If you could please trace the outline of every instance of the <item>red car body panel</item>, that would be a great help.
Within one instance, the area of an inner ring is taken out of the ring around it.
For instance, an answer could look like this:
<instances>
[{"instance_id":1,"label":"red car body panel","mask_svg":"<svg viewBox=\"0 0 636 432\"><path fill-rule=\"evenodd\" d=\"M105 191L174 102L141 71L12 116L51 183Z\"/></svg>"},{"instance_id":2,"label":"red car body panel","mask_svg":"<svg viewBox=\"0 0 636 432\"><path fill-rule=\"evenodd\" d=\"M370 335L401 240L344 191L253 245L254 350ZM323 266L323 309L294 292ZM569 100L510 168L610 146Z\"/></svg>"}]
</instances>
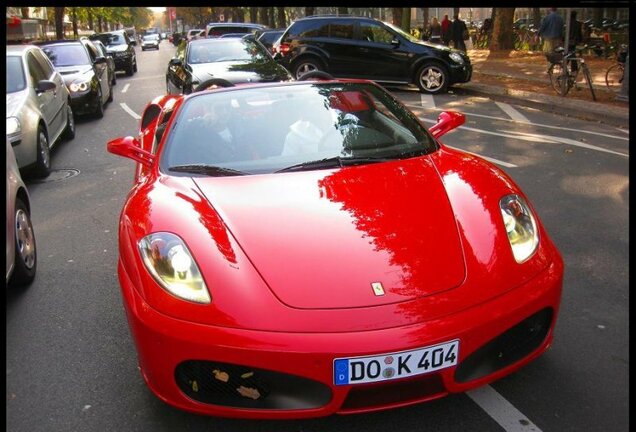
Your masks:
<instances>
[{"instance_id":1,"label":"red car body panel","mask_svg":"<svg viewBox=\"0 0 636 432\"><path fill-rule=\"evenodd\" d=\"M144 380L158 397L176 407L198 413L247 418L295 418L368 411L415 403L480 386L513 372L543 353L551 344L561 296L563 261L537 217L540 243L532 258L520 264L515 261L503 224L499 202L508 193L526 197L506 174L481 158L442 146L430 155L384 163L334 169L236 177L175 177L160 173L156 159L151 166L138 168L135 184L122 210L119 231L119 281ZM333 359L410 350L456 339L460 340L459 363L512 326L547 307L554 314L546 337L532 353L506 367L470 382L457 382L453 366L435 374L444 386L426 396L354 408L345 403L353 387L334 385ZM186 360L210 360L270 370L308 378L328 386L333 395L327 404L316 409L272 410L229 407L198 402L184 394L175 381L175 368ZM175 233L184 241L200 269L213 301L209 304L196 304L179 299L160 287L143 264L137 245L144 236L157 232ZM149 150L161 113L140 132L142 146ZM160 108L170 101L178 108L183 95L152 101ZM372 282L381 282L387 294L377 297L372 295Z\"/></svg>"}]
</instances>

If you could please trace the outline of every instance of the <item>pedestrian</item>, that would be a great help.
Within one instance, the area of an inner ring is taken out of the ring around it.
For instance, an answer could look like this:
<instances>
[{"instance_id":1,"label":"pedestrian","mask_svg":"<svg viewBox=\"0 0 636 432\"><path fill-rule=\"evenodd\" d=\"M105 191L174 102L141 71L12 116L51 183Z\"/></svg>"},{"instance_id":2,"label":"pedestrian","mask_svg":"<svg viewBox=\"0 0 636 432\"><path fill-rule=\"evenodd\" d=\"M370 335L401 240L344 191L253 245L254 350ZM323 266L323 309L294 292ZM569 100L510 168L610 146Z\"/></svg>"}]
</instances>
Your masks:
<instances>
[{"instance_id":1,"label":"pedestrian","mask_svg":"<svg viewBox=\"0 0 636 432\"><path fill-rule=\"evenodd\" d=\"M583 39L582 23L576 19L578 13L573 9L570 14L570 26L568 38L568 52L574 52L578 44L582 43ZM571 64L571 69L574 71L578 70L578 62L574 61Z\"/></svg>"},{"instance_id":2,"label":"pedestrian","mask_svg":"<svg viewBox=\"0 0 636 432\"><path fill-rule=\"evenodd\" d=\"M458 14L454 16L454 19L451 25L450 31L453 42L454 47L459 50L466 51L466 46L464 41L469 38L468 30L465 22L460 19Z\"/></svg>"},{"instance_id":3,"label":"pedestrian","mask_svg":"<svg viewBox=\"0 0 636 432\"><path fill-rule=\"evenodd\" d=\"M548 15L544 17L541 22L538 34L543 40L543 49L544 53L551 53L556 48L562 45L564 22L562 17L555 11L558 9L553 7Z\"/></svg>"},{"instance_id":4,"label":"pedestrian","mask_svg":"<svg viewBox=\"0 0 636 432\"><path fill-rule=\"evenodd\" d=\"M451 38L450 35L450 27L451 23L449 19L448 20L448 15L446 14L441 22L441 36L443 44L448 46Z\"/></svg>"},{"instance_id":5,"label":"pedestrian","mask_svg":"<svg viewBox=\"0 0 636 432\"><path fill-rule=\"evenodd\" d=\"M430 28L429 33L430 31L430 35L429 40L432 43L441 44L442 42L442 30L441 25L438 20L437 17L433 17L431 21Z\"/></svg>"}]
</instances>

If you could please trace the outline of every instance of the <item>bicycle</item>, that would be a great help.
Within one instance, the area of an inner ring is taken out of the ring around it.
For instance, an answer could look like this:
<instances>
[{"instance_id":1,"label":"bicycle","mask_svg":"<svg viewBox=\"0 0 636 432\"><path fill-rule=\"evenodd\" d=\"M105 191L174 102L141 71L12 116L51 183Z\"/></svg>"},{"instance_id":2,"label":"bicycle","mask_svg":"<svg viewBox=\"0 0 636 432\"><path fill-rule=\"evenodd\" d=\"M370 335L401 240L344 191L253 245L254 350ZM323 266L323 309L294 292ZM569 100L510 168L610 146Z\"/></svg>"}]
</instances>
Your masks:
<instances>
[{"instance_id":1,"label":"bicycle","mask_svg":"<svg viewBox=\"0 0 636 432\"><path fill-rule=\"evenodd\" d=\"M620 86L622 84L624 77L624 72L625 64L627 53L627 45L622 44L620 49L616 55L616 63L609 67L606 73L605 80L607 87L611 89L616 86Z\"/></svg>"},{"instance_id":2,"label":"bicycle","mask_svg":"<svg viewBox=\"0 0 636 432\"><path fill-rule=\"evenodd\" d=\"M546 53L546 57L550 65L547 72L550 78L551 85L557 93L562 96L566 95L572 87L578 88L578 81L579 73L582 73L591 93L593 101L596 101L596 98L589 69L583 57L576 55L587 48L585 47L576 49L564 55L564 48L560 47L555 49L552 53Z\"/></svg>"}]
</instances>

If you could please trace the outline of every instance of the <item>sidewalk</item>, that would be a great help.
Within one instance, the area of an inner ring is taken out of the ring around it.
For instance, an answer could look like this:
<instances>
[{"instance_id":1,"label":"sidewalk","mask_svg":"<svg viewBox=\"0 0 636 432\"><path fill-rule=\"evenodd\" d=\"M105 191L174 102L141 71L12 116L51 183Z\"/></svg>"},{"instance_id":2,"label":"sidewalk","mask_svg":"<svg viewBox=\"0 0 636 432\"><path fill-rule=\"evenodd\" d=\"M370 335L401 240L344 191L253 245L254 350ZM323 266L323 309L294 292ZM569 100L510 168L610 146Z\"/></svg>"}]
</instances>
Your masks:
<instances>
[{"instance_id":1,"label":"sidewalk","mask_svg":"<svg viewBox=\"0 0 636 432\"><path fill-rule=\"evenodd\" d=\"M548 63L543 54L539 52L520 52L516 51L497 53L486 50L467 50L473 66L473 75L470 82L456 85L457 89L469 93L547 111L624 127L629 126L629 102L617 100L620 87L609 90L605 83L605 72L614 62L613 60L584 57L591 73L597 101L592 101L592 96L586 85L581 85L579 90L573 89L564 97L558 95L551 86L547 72Z\"/></svg>"}]
</instances>

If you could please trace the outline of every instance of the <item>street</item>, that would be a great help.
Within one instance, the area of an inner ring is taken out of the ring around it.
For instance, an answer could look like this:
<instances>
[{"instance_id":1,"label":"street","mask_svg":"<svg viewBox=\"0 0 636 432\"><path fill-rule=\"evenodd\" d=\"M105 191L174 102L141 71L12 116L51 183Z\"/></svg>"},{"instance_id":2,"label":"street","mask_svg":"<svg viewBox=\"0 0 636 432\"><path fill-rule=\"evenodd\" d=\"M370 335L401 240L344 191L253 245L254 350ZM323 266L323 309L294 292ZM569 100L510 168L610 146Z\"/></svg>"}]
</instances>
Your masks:
<instances>
[{"instance_id":1,"label":"street","mask_svg":"<svg viewBox=\"0 0 636 432\"><path fill-rule=\"evenodd\" d=\"M117 234L119 213L133 181L134 162L106 152L106 143L113 138L136 134L141 113L148 102L166 91L165 69L176 48L163 40L158 51L137 51L138 73L130 77L118 73L113 102L106 105L103 119L77 118L76 139L58 144L51 153L53 174L42 182L26 178L32 202L32 215L39 256L36 280L28 289L7 291L6 324L6 402L8 431L277 431L513 431L628 431L629 317L628 255L629 251L629 131L597 122L586 121L463 94L460 85L443 95L429 96L407 88L389 88L429 127L443 110L455 110L466 114L466 124L441 138L443 144L482 156L507 172L528 196L566 262L563 295L553 346L541 357L517 373L471 393L454 395L431 402L377 413L294 421L250 421L198 416L172 408L157 398L147 387L137 367L137 357L126 320L117 278Z\"/></svg>"}]
</instances>

